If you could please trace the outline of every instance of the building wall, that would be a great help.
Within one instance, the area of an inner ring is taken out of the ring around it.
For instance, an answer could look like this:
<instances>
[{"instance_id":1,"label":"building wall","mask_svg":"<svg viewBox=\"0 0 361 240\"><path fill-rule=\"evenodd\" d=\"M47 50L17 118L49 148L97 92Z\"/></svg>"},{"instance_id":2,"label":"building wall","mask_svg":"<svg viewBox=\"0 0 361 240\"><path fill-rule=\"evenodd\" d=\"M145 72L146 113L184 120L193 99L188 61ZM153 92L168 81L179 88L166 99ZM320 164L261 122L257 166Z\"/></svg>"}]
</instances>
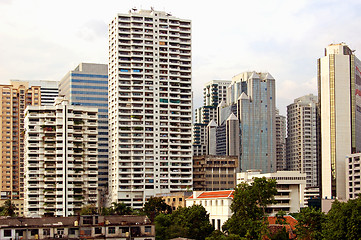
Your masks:
<instances>
[{"instance_id":1,"label":"building wall","mask_svg":"<svg viewBox=\"0 0 361 240\"><path fill-rule=\"evenodd\" d=\"M16 81L10 83L10 85L0 85L0 94L1 100L0 105L1 117L0 126L3 131L0 131L1 147L2 151L0 153L1 161L0 165L1 169L0 174L1 182L0 180L1 199L23 199L24 195L24 170L23 166L24 162L24 158L23 154L24 148L24 111L27 106L32 105L41 105L41 97L40 87L29 87L28 82Z\"/></svg>"},{"instance_id":2,"label":"building wall","mask_svg":"<svg viewBox=\"0 0 361 240\"><path fill-rule=\"evenodd\" d=\"M110 150L109 171L110 197L109 202L116 202L121 201L139 209L148 198L159 193L166 193L185 190L192 185L192 107L191 72L191 24L190 20L176 18L165 12L149 10L131 11L127 14L118 14L109 25L109 122L110 140L114 143Z\"/></svg>"},{"instance_id":3,"label":"building wall","mask_svg":"<svg viewBox=\"0 0 361 240\"><path fill-rule=\"evenodd\" d=\"M203 93L204 95L204 106L210 106L217 107L219 103L223 100L224 101L226 101L227 93L227 88L231 82L232 81L226 80L213 80L205 84Z\"/></svg>"},{"instance_id":4,"label":"building wall","mask_svg":"<svg viewBox=\"0 0 361 240\"><path fill-rule=\"evenodd\" d=\"M360 162L361 153L354 153L356 154L351 154L347 156L346 155L345 164L346 174L345 179L346 185L345 183L346 193L346 200L353 199L357 198L361 192L360 170L361 170L360 166L361 160Z\"/></svg>"},{"instance_id":5,"label":"building wall","mask_svg":"<svg viewBox=\"0 0 361 240\"><path fill-rule=\"evenodd\" d=\"M232 189L235 187L236 179L236 174L238 166L238 156L218 156L205 155L201 156L193 156L193 190L198 191L214 191L219 190Z\"/></svg>"},{"instance_id":6,"label":"building wall","mask_svg":"<svg viewBox=\"0 0 361 240\"><path fill-rule=\"evenodd\" d=\"M275 121L276 135L276 170L278 171L285 170L287 169L286 158L286 117L282 115L280 115L278 109L276 111Z\"/></svg>"},{"instance_id":7,"label":"building wall","mask_svg":"<svg viewBox=\"0 0 361 240\"><path fill-rule=\"evenodd\" d=\"M98 110L95 108L87 108L80 106L70 106L65 99L57 99L55 106L30 106L26 109L25 126L25 141L24 155L25 159L24 164L25 174L24 215L33 217L46 215L63 216L76 215L84 205L91 204L97 206L97 177L98 171L97 160L97 116Z\"/></svg>"}]
</instances>

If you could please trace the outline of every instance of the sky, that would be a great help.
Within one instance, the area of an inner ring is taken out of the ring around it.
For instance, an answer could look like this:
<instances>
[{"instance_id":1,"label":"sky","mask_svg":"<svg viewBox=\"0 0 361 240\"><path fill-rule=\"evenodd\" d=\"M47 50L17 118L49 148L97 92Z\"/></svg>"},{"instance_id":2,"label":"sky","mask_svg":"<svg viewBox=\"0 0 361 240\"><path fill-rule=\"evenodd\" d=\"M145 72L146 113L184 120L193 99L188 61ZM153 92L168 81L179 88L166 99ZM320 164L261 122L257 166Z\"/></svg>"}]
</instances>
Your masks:
<instances>
[{"instance_id":1,"label":"sky","mask_svg":"<svg viewBox=\"0 0 361 240\"><path fill-rule=\"evenodd\" d=\"M361 22L361 1L357 0L299 0L295 1L279 0L226 0L222 1L168 0L148 1L134 0L105 0L101 1L85 0L0 0L0 83L8 84L10 79L31 80L60 80L69 71L75 68L80 62L107 63L108 55L108 37L107 33L108 23L119 13L127 13L131 8L148 9L152 7L156 10L168 12L177 17L192 20L192 68L194 103L194 109L203 105L203 85L212 80L230 80L234 76L245 71L256 71L269 72L276 80L276 104L281 114L286 115L286 106L292 103L295 98L312 93L317 95L317 58L324 56L324 48L331 43L345 42L352 49L356 50L355 54L361 58Z\"/></svg>"}]
</instances>

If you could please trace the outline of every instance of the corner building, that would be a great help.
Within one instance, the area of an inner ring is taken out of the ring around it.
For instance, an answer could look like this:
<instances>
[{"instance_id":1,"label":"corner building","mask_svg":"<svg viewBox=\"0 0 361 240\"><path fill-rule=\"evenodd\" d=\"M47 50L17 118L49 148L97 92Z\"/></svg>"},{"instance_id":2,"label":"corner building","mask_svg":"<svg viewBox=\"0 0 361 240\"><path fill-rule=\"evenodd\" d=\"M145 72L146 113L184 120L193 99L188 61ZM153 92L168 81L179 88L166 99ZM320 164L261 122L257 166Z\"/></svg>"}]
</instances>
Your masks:
<instances>
[{"instance_id":1,"label":"corner building","mask_svg":"<svg viewBox=\"0 0 361 240\"><path fill-rule=\"evenodd\" d=\"M192 103L191 80L191 21L177 18L165 12L150 10L131 11L127 14L118 14L109 25L109 57L108 80L109 96L108 100L109 112L109 140L110 144L109 161L109 202L123 202L135 208L140 208L148 198L159 193L167 193L179 191L184 191L192 186Z\"/></svg>"}]
</instances>

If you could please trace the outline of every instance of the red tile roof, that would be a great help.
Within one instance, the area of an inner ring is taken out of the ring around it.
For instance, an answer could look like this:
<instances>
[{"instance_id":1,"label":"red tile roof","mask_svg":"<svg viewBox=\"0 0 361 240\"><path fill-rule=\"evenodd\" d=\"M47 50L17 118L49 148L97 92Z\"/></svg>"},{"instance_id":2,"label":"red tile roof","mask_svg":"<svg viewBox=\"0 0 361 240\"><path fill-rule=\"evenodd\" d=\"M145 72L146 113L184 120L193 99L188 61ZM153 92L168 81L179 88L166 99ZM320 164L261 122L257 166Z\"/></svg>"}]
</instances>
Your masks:
<instances>
[{"instance_id":1,"label":"red tile roof","mask_svg":"<svg viewBox=\"0 0 361 240\"><path fill-rule=\"evenodd\" d=\"M294 231L296 224L299 222L296 219L291 216L284 216L285 220L286 220L286 224L289 224ZM276 224L277 217L268 217L268 221L270 225L275 224Z\"/></svg>"},{"instance_id":2,"label":"red tile roof","mask_svg":"<svg viewBox=\"0 0 361 240\"><path fill-rule=\"evenodd\" d=\"M223 190L221 191L206 191L201 193L197 198L197 199L200 198L229 198L229 197L233 198L233 196L234 190ZM193 195L188 198L189 199L193 199Z\"/></svg>"}]
</instances>

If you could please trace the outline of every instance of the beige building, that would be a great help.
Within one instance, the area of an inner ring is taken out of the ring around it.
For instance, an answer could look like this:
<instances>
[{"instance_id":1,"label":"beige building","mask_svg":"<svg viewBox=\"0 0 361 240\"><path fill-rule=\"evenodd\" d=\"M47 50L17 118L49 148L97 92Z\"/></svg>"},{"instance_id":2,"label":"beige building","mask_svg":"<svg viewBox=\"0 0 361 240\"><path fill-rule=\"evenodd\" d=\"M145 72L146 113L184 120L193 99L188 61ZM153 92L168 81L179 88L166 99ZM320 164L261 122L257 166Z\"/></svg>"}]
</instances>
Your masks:
<instances>
[{"instance_id":1,"label":"beige building","mask_svg":"<svg viewBox=\"0 0 361 240\"><path fill-rule=\"evenodd\" d=\"M236 176L238 165L238 156L224 156L206 155L201 156L193 156L193 191L211 191L229 189L234 189L236 181Z\"/></svg>"},{"instance_id":2,"label":"beige building","mask_svg":"<svg viewBox=\"0 0 361 240\"><path fill-rule=\"evenodd\" d=\"M320 128L321 134L320 138L322 189L322 198L329 198L346 199L346 180L345 157L347 155L361 151L361 114L360 110L361 106L361 61L355 56L353 51L344 43L338 44L330 44L325 50L325 56L318 59L318 95L320 107Z\"/></svg>"},{"instance_id":3,"label":"beige building","mask_svg":"<svg viewBox=\"0 0 361 240\"><path fill-rule=\"evenodd\" d=\"M266 209L266 212L272 215L277 213L278 211L282 210L288 213L299 212L301 207L304 207L304 191L306 183L306 174L295 171L278 171L273 173L269 173L263 174L259 171L255 171L249 170L250 171L239 173L237 175L237 184L244 182L249 183L253 182L254 178L260 178L264 177L268 179L274 179L278 182L276 187L278 192L275 196L276 204L268 205Z\"/></svg>"},{"instance_id":4,"label":"beige building","mask_svg":"<svg viewBox=\"0 0 361 240\"><path fill-rule=\"evenodd\" d=\"M180 207L186 207L186 198L190 197L192 194L192 192L173 192L175 193L161 194L157 194L157 197L162 197L162 198L165 202L167 204L172 207L172 210L176 210Z\"/></svg>"},{"instance_id":5,"label":"beige building","mask_svg":"<svg viewBox=\"0 0 361 240\"><path fill-rule=\"evenodd\" d=\"M37 217L45 215L66 217L72 215L76 215L84 205L92 204L97 206L98 170L97 145L98 127L98 109L80 106L69 105L68 101L62 98L57 98L55 102L54 106L28 106L25 111L24 164L24 176L25 182L24 187L25 191L24 196L24 215L28 217Z\"/></svg>"},{"instance_id":6,"label":"beige building","mask_svg":"<svg viewBox=\"0 0 361 240\"><path fill-rule=\"evenodd\" d=\"M24 170L23 166L24 160L23 152L24 148L24 111L27 106L32 105L41 105L41 94L40 87L32 86L31 88L27 82L16 81L12 82L8 85L0 85L0 91L1 103L0 111L1 119L0 124L1 128L0 137L1 150L0 152L1 160L0 165L1 169L0 174L1 182L0 180L1 199L22 199L24 190Z\"/></svg>"},{"instance_id":7,"label":"beige building","mask_svg":"<svg viewBox=\"0 0 361 240\"><path fill-rule=\"evenodd\" d=\"M346 167L346 186L345 184L346 192L346 200L351 199L358 198L361 193L361 181L360 176L361 167L360 169L361 157L361 153L354 153L356 154L351 154L347 156L346 157L345 163Z\"/></svg>"}]
</instances>

